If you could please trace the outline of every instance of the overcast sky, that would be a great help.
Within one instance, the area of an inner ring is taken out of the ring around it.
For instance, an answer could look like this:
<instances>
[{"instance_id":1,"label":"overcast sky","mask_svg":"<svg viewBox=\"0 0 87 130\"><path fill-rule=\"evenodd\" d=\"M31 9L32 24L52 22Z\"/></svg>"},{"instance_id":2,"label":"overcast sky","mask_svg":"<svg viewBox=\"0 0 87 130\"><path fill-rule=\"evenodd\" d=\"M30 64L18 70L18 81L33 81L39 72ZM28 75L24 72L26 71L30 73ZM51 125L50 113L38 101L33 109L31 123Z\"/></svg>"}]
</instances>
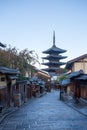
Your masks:
<instances>
[{"instance_id":1,"label":"overcast sky","mask_svg":"<svg viewBox=\"0 0 87 130\"><path fill-rule=\"evenodd\" d=\"M15 47L20 50L27 48L30 50L35 50L39 57L43 57L42 51L46 50L52 46L53 44L53 30L55 30L56 42L56 46L62 49L68 50L67 51L67 52L62 54L68 57L66 60L67 61L87 53L87 0L0 0L0 41L4 44L8 44L12 45L12 47L16 46Z\"/></svg>"}]
</instances>

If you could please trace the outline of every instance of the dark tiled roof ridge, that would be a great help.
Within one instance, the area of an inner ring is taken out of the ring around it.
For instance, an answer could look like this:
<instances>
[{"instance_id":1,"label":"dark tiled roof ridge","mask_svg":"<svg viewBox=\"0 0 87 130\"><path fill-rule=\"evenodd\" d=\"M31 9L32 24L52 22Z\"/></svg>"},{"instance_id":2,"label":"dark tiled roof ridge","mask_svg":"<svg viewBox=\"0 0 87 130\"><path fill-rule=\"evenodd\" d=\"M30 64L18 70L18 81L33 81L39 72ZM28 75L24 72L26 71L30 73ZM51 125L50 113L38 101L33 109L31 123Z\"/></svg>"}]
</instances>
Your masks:
<instances>
[{"instance_id":1,"label":"dark tiled roof ridge","mask_svg":"<svg viewBox=\"0 0 87 130\"><path fill-rule=\"evenodd\" d=\"M82 55L71 60L66 63L72 63L76 61L80 60L86 57L87 57L87 54L83 54L85 55Z\"/></svg>"},{"instance_id":2,"label":"dark tiled roof ridge","mask_svg":"<svg viewBox=\"0 0 87 130\"><path fill-rule=\"evenodd\" d=\"M5 45L0 42L0 46L4 48L7 47Z\"/></svg>"},{"instance_id":3,"label":"dark tiled roof ridge","mask_svg":"<svg viewBox=\"0 0 87 130\"><path fill-rule=\"evenodd\" d=\"M81 75L77 78L75 79L80 80L87 80L87 74L83 74Z\"/></svg>"},{"instance_id":4,"label":"dark tiled roof ridge","mask_svg":"<svg viewBox=\"0 0 87 130\"><path fill-rule=\"evenodd\" d=\"M6 67L0 66L0 72L5 73L12 73L10 74L14 73L18 73L18 70L16 69Z\"/></svg>"},{"instance_id":5,"label":"dark tiled roof ridge","mask_svg":"<svg viewBox=\"0 0 87 130\"><path fill-rule=\"evenodd\" d=\"M48 53L50 51L55 51L59 53L67 52L66 51L66 50L58 48L59 47L53 46L51 47L45 51L42 52L44 53Z\"/></svg>"},{"instance_id":6,"label":"dark tiled roof ridge","mask_svg":"<svg viewBox=\"0 0 87 130\"><path fill-rule=\"evenodd\" d=\"M80 70L72 72L72 73L68 75L68 78L76 77L81 75L84 74L83 70L81 68Z\"/></svg>"}]
</instances>

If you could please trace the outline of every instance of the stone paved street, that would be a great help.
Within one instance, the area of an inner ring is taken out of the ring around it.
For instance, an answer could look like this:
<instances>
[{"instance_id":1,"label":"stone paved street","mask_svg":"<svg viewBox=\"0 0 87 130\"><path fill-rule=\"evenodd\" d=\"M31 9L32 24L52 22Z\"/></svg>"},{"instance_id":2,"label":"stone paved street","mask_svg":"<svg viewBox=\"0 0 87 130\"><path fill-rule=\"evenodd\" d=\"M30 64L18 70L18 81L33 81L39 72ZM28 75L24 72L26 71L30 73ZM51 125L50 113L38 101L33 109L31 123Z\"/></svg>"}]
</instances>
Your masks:
<instances>
[{"instance_id":1,"label":"stone paved street","mask_svg":"<svg viewBox=\"0 0 87 130\"><path fill-rule=\"evenodd\" d=\"M68 106L63 102L59 100L59 91L52 90L52 92L50 93L48 93L41 97L35 99L31 101L33 102L26 103L25 106L20 107L17 111L7 117L0 125L0 130L87 130L87 118L83 115L79 113L70 107Z\"/></svg>"}]
</instances>

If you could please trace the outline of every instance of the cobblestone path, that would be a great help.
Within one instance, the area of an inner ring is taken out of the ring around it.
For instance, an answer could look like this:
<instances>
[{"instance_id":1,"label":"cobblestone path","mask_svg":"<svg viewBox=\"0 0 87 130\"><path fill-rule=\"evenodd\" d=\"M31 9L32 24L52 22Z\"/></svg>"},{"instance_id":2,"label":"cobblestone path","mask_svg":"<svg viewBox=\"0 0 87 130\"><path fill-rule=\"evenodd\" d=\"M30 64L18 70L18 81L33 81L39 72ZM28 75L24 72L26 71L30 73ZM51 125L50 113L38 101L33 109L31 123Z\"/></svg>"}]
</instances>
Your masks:
<instances>
[{"instance_id":1,"label":"cobblestone path","mask_svg":"<svg viewBox=\"0 0 87 130\"><path fill-rule=\"evenodd\" d=\"M0 130L87 130L87 118L83 115L79 113L73 109L69 107L63 102L59 100L59 91L52 90L52 92L45 95L39 98L34 99L30 102L28 102L23 106L19 108L16 112L8 116L0 125Z\"/></svg>"}]
</instances>

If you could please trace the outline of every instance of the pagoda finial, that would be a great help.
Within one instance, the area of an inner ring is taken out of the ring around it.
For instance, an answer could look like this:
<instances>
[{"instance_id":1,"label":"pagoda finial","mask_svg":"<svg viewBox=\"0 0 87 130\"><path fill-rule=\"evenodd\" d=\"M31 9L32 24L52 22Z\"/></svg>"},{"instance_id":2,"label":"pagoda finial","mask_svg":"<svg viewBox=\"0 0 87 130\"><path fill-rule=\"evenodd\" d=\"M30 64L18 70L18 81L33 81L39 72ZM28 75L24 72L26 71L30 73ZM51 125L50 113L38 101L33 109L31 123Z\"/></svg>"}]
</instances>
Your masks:
<instances>
[{"instance_id":1,"label":"pagoda finial","mask_svg":"<svg viewBox=\"0 0 87 130\"><path fill-rule=\"evenodd\" d=\"M53 31L53 46L55 46L55 31Z\"/></svg>"}]
</instances>

